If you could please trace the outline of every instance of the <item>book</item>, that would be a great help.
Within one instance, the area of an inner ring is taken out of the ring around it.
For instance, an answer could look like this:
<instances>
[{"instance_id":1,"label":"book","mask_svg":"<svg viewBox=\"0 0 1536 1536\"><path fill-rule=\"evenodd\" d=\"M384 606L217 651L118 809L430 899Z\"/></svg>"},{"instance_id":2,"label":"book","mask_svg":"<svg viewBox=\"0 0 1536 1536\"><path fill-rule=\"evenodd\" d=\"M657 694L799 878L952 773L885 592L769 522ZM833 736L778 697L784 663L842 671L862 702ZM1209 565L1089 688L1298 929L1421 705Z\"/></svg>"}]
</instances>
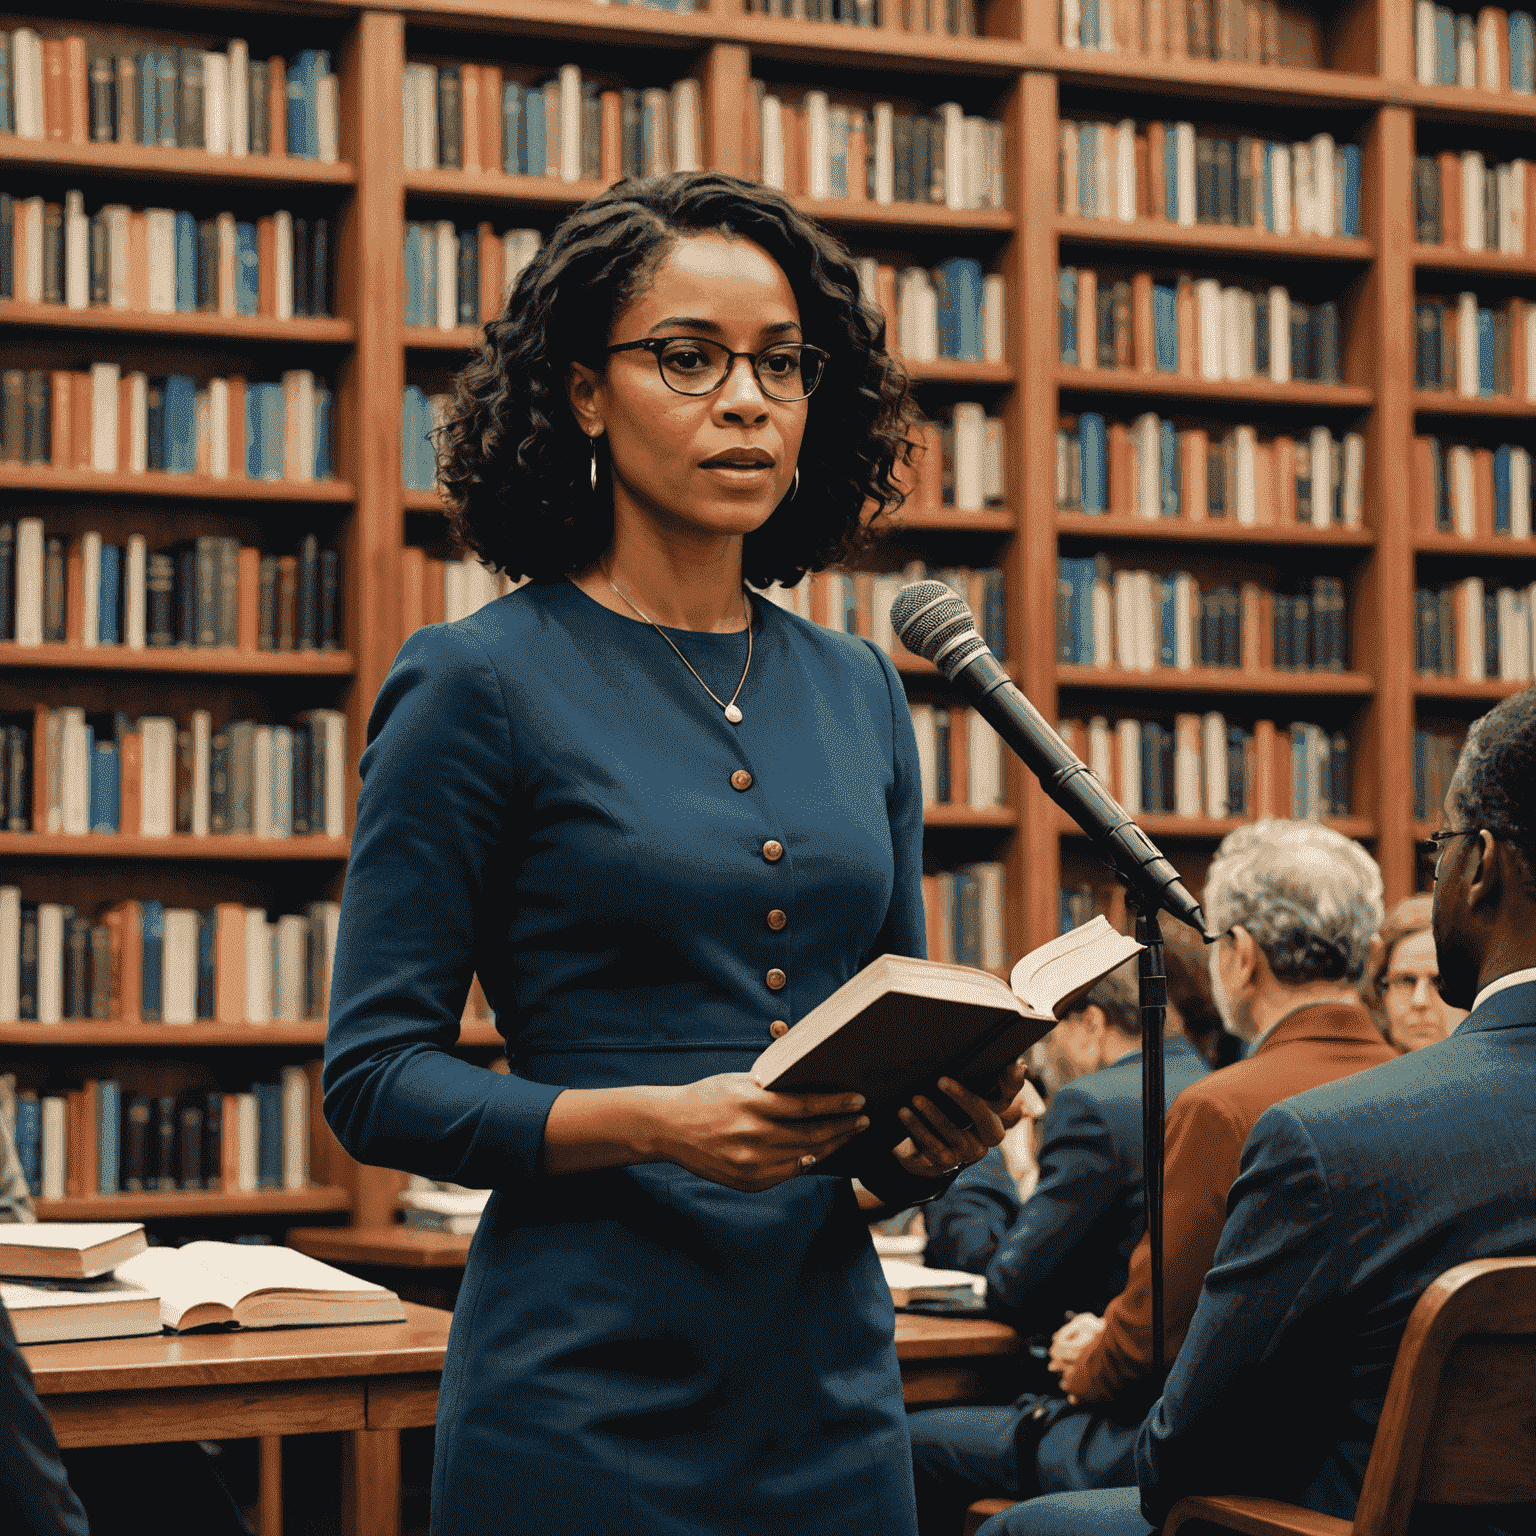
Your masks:
<instances>
[{"instance_id":1,"label":"book","mask_svg":"<svg viewBox=\"0 0 1536 1536\"><path fill-rule=\"evenodd\" d=\"M947 1107L954 1103L934 1086L940 1075L952 1076L977 1093L991 1093L1003 1069L1054 1026L1061 1009L1143 947L1100 921L1053 940L1019 959L1006 983L992 973L967 966L887 954L877 958L816 1007L758 1056L750 1072L757 1086L777 1092L860 1092L871 1125L817 1166L824 1172L849 1172L861 1149L889 1150L907 1135L896 1112L918 1092Z\"/></svg>"},{"instance_id":2,"label":"book","mask_svg":"<svg viewBox=\"0 0 1536 1536\"><path fill-rule=\"evenodd\" d=\"M135 1222L44 1222L0 1227L0 1274L16 1277L83 1280L111 1273L117 1264L144 1250L147 1244L143 1224Z\"/></svg>"},{"instance_id":3,"label":"book","mask_svg":"<svg viewBox=\"0 0 1536 1536\"><path fill-rule=\"evenodd\" d=\"M159 1297L159 1315L162 1326L177 1332L213 1326L253 1328L405 1321L399 1298L386 1287L362 1280L290 1248L199 1240L178 1248L152 1247L117 1266L117 1279L136 1283Z\"/></svg>"},{"instance_id":4,"label":"book","mask_svg":"<svg viewBox=\"0 0 1536 1536\"><path fill-rule=\"evenodd\" d=\"M460 1235L471 1234L476 1231L485 1205L489 1197L489 1191L408 1190L401 1193L400 1202L404 1212L404 1225L415 1228L442 1231Z\"/></svg>"},{"instance_id":5,"label":"book","mask_svg":"<svg viewBox=\"0 0 1536 1536\"><path fill-rule=\"evenodd\" d=\"M893 1256L881 1256L881 1267L895 1304L903 1307L915 1301L947 1300L964 1297L985 1295L986 1277L956 1270L931 1269L907 1259Z\"/></svg>"},{"instance_id":6,"label":"book","mask_svg":"<svg viewBox=\"0 0 1536 1536\"><path fill-rule=\"evenodd\" d=\"M39 1280L28 1283L0 1282L0 1301L8 1313L18 1343L23 1345L161 1333L161 1300L149 1287L118 1277L105 1277L95 1280Z\"/></svg>"}]
</instances>

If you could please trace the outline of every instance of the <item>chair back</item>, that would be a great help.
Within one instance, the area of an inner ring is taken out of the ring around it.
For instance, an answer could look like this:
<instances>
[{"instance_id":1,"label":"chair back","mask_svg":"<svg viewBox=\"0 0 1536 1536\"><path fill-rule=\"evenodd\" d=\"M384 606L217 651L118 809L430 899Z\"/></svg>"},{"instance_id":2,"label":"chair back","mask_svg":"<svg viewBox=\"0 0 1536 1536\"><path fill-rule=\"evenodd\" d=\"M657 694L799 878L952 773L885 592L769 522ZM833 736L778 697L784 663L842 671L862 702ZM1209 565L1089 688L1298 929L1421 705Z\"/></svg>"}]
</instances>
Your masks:
<instances>
[{"instance_id":1,"label":"chair back","mask_svg":"<svg viewBox=\"0 0 1536 1536\"><path fill-rule=\"evenodd\" d=\"M1407 1529L1414 1503L1466 1506L1536 1502L1536 1257L1472 1260L1446 1271L1425 1290L1410 1316L1397 1354L1353 1526L1354 1536L1398 1536Z\"/></svg>"}]
</instances>

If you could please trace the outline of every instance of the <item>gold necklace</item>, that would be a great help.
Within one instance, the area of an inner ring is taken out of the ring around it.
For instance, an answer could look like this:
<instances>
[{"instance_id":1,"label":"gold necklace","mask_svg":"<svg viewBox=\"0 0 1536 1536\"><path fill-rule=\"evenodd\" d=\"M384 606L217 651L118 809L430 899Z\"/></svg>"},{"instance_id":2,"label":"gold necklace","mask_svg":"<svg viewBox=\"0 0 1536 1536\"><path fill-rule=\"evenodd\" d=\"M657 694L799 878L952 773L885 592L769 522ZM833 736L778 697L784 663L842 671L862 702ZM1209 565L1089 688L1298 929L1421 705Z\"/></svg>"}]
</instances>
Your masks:
<instances>
[{"instance_id":1,"label":"gold necklace","mask_svg":"<svg viewBox=\"0 0 1536 1536\"><path fill-rule=\"evenodd\" d=\"M740 724L744 716L735 701L744 685L751 663L753 642L751 617L746 602L745 593L742 594L743 608L747 623L748 643L746 663L740 680L730 701L722 701L691 665L686 657L659 625L640 610L632 601L613 581L606 569L604 573L615 593L643 620L652 626L676 653L696 679L723 712L726 719L734 725Z\"/></svg>"}]
</instances>

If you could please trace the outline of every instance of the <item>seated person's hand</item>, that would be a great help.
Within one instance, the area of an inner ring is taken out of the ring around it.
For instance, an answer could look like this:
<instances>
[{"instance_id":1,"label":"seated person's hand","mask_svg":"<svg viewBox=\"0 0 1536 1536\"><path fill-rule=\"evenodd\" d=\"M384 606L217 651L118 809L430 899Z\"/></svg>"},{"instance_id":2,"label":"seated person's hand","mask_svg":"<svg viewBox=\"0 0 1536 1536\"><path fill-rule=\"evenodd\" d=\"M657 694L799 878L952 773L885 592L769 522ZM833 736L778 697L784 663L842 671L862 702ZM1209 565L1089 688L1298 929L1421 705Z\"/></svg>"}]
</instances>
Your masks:
<instances>
[{"instance_id":1,"label":"seated person's hand","mask_svg":"<svg viewBox=\"0 0 1536 1536\"><path fill-rule=\"evenodd\" d=\"M958 1130L939 1105L921 1094L898 1113L909 1135L895 1150L896 1160L905 1171L919 1177L936 1178L983 1159L989 1149L999 1144L1007 1130L1031 1111L1031 1103L1040 1104L1039 1097L1027 1082L1025 1065L1019 1059L1002 1074L996 1096L985 1100L949 1077L939 1080L944 1094L963 1110L972 1123L968 1130Z\"/></svg>"},{"instance_id":2,"label":"seated person's hand","mask_svg":"<svg viewBox=\"0 0 1536 1536\"><path fill-rule=\"evenodd\" d=\"M1105 1324L1102 1318L1093 1314L1081 1313L1074 1317L1053 1335L1047 1367L1057 1375L1064 1376L1093 1346L1104 1330ZM1077 1399L1069 1393L1068 1400L1076 1406Z\"/></svg>"}]
</instances>

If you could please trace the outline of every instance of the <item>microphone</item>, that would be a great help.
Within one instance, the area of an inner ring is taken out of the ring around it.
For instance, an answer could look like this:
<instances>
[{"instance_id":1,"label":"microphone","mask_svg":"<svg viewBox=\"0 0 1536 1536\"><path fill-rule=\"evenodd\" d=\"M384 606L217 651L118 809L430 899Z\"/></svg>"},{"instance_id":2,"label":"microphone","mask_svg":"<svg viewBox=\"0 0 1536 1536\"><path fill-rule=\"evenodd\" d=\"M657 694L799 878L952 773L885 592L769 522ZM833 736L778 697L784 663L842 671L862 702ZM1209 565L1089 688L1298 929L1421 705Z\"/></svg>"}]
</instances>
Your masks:
<instances>
[{"instance_id":1,"label":"microphone","mask_svg":"<svg viewBox=\"0 0 1536 1536\"><path fill-rule=\"evenodd\" d=\"M894 631L909 650L930 660L1001 736L1006 744L1034 773L1049 796L1087 833L1097 853L1136 894L1194 929L1209 944L1219 937L1208 930L1201 906L1184 885L1177 871L1012 681L976 630L974 616L966 603L941 581L928 580L907 584L897 594L889 611Z\"/></svg>"}]
</instances>

